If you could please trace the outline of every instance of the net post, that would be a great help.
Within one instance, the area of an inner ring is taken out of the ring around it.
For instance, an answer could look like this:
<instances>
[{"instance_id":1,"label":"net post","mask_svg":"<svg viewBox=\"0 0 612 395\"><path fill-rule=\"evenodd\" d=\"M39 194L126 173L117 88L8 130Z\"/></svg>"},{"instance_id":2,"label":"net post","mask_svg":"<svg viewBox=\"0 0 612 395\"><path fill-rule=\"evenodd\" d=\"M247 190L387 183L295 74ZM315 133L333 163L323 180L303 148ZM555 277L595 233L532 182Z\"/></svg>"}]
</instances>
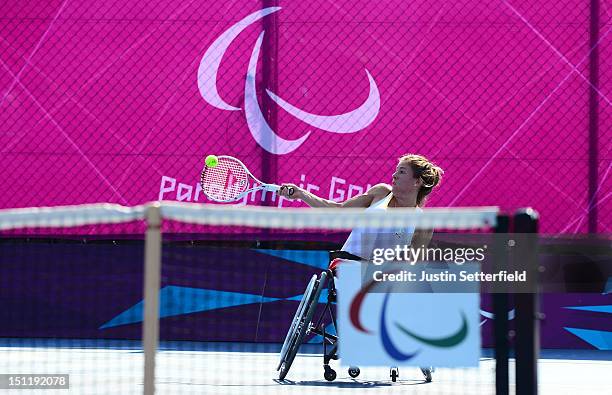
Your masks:
<instances>
[{"instance_id":1,"label":"net post","mask_svg":"<svg viewBox=\"0 0 612 395\"><path fill-rule=\"evenodd\" d=\"M143 345L145 361L144 362L144 395L153 395L155 392L155 360L159 335L159 297L161 262L161 213L159 201L146 208L145 219L147 227L145 239L144 295Z\"/></svg>"},{"instance_id":2,"label":"net post","mask_svg":"<svg viewBox=\"0 0 612 395\"><path fill-rule=\"evenodd\" d=\"M509 346L508 335L509 327L508 320L509 300L507 292L497 292L492 295L493 302L494 326L494 335L495 343L494 347L496 368L495 371L495 377L496 395L509 395ZM495 238L495 249L496 253L495 262L495 270L508 270L508 260L506 238L500 236L503 234L508 234L510 230L510 218L506 215L498 215L495 229L495 233L501 235Z\"/></svg>"},{"instance_id":3,"label":"net post","mask_svg":"<svg viewBox=\"0 0 612 395\"><path fill-rule=\"evenodd\" d=\"M531 278L532 288L527 292L515 294L516 316L516 394L536 395L538 391L537 374L537 364L539 356L539 328L538 305L539 301L537 279ZM537 239L533 237L524 237L526 245L519 249L516 257L517 261L527 269L527 276L537 276L539 263L537 249ZM538 214L531 208L517 210L514 216L514 232L518 234L536 234L538 230Z\"/></svg>"}]
</instances>

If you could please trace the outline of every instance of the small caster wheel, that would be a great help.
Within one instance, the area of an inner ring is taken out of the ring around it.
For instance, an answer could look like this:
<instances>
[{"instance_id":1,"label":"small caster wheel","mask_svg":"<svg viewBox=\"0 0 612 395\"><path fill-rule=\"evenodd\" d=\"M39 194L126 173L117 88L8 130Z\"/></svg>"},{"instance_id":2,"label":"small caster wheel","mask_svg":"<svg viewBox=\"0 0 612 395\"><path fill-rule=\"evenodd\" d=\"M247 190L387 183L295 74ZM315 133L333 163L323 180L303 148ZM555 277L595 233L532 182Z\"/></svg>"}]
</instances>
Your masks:
<instances>
[{"instance_id":1,"label":"small caster wheel","mask_svg":"<svg viewBox=\"0 0 612 395\"><path fill-rule=\"evenodd\" d=\"M360 369L357 367L351 367L348 369L348 373L350 377L354 378L358 377L360 373Z\"/></svg>"},{"instance_id":2,"label":"small caster wheel","mask_svg":"<svg viewBox=\"0 0 612 395\"><path fill-rule=\"evenodd\" d=\"M398 377L399 377L399 369L395 367L390 369L390 376L392 380L392 382L396 382Z\"/></svg>"},{"instance_id":3,"label":"small caster wheel","mask_svg":"<svg viewBox=\"0 0 612 395\"><path fill-rule=\"evenodd\" d=\"M330 366L325 366L324 378L328 381L333 381L335 380L337 376L336 371L329 367Z\"/></svg>"}]
</instances>

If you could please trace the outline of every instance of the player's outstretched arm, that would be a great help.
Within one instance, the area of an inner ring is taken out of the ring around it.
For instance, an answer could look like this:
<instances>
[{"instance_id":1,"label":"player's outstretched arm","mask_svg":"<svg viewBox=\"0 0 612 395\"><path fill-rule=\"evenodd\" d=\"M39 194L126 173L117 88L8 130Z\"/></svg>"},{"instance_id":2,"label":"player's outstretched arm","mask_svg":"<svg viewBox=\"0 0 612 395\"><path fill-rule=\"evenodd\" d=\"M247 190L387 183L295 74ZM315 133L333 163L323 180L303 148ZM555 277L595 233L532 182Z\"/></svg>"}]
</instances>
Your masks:
<instances>
[{"instance_id":1,"label":"player's outstretched arm","mask_svg":"<svg viewBox=\"0 0 612 395\"><path fill-rule=\"evenodd\" d=\"M378 184L370 188L366 193L355 196L343 202L338 202L322 198L294 184L285 183L281 185L281 189L279 191L279 195L291 200L296 199L300 199L301 200L311 207L334 207L338 208L349 207L366 208L370 206L372 202L385 196L391 191L391 187L386 184ZM288 193L289 188L293 188L294 192L290 197Z\"/></svg>"}]
</instances>

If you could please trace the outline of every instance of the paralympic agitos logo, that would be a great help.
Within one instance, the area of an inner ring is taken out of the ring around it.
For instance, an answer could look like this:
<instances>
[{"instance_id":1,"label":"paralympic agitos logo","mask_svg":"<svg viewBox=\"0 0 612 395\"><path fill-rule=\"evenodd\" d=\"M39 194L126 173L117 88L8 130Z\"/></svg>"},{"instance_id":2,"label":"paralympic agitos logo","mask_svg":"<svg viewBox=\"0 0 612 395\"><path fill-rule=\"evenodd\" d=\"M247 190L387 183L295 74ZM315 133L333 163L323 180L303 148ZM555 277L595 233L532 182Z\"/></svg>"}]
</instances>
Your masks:
<instances>
[{"instance_id":1,"label":"paralympic agitos logo","mask_svg":"<svg viewBox=\"0 0 612 395\"><path fill-rule=\"evenodd\" d=\"M309 125L328 132L337 133L354 133L362 130L372 123L379 113L380 105L380 97L378 88L372 76L366 68L366 74L369 81L369 93L367 99L357 108L349 112L336 115L319 115L307 112L289 103L267 88L266 94L281 108L298 119ZM252 50L244 85L244 111L247 125L254 139L262 148L271 153L280 155L289 153L297 149L309 136L311 132L307 132L299 138L294 140L283 139L267 123L258 103L256 91L256 74L257 64L265 32L261 32ZM206 51L201 60L198 71L198 86L201 95L207 103L221 110L234 111L242 110L230 104L220 97L216 83L220 64L224 54L234 39L246 28L269 14L279 11L282 7L269 7L253 13L233 25L218 37Z\"/></svg>"},{"instance_id":2,"label":"paralympic agitos logo","mask_svg":"<svg viewBox=\"0 0 612 395\"><path fill-rule=\"evenodd\" d=\"M462 310L460 314L462 321L458 330L448 336L440 337L426 337L418 334L396 321L392 323L402 334L424 345L441 348L448 348L456 346L465 340L468 336L469 328L465 314ZM387 324L387 314L388 302L392 294L387 290L383 301L379 323L380 336L383 347L390 357L398 361L406 361L414 357L422 351L421 347L408 352L402 351L392 339ZM367 294L373 290L376 285L380 285L380 283L373 280L361 288L350 303L349 316L352 325L359 331L366 334L375 335L375 332L365 327L362 323L360 317L361 308Z\"/></svg>"}]
</instances>

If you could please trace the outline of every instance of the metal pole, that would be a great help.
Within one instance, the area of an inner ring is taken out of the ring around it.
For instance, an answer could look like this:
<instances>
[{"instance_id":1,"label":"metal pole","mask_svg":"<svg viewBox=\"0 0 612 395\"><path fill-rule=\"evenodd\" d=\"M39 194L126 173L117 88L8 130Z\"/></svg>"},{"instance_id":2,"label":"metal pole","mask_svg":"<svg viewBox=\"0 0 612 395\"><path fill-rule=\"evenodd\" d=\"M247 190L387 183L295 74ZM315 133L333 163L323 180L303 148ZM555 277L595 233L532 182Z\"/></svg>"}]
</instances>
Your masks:
<instances>
[{"instance_id":1,"label":"metal pole","mask_svg":"<svg viewBox=\"0 0 612 395\"><path fill-rule=\"evenodd\" d=\"M538 221L538 216L536 212L529 208L517 211L514 218L514 232L522 245L518 247L515 257L516 261L512 263L514 268L521 266L526 269L530 284L534 285L529 289L515 295L516 315L516 337L515 341L516 359L516 393L523 395L536 395L538 391L537 374L537 364L539 357L539 318L538 305L539 299L537 281L538 265L537 240L535 235L525 235L537 233Z\"/></svg>"},{"instance_id":2,"label":"metal pole","mask_svg":"<svg viewBox=\"0 0 612 395\"><path fill-rule=\"evenodd\" d=\"M598 93L599 71L599 47L598 47L600 23L599 14L599 0L590 0L590 39L589 47L591 50L589 57L589 83L590 81L589 93L589 183L587 203L588 217L588 233L597 233L598 203L598 168L599 164L598 155L599 97Z\"/></svg>"},{"instance_id":3,"label":"metal pole","mask_svg":"<svg viewBox=\"0 0 612 395\"><path fill-rule=\"evenodd\" d=\"M156 203L146 209L146 217L147 227L145 241L144 293L143 345L145 358L144 367L144 395L154 395L155 391L155 360L159 336L159 297L161 262L161 213L159 203Z\"/></svg>"},{"instance_id":4,"label":"metal pole","mask_svg":"<svg viewBox=\"0 0 612 395\"><path fill-rule=\"evenodd\" d=\"M496 374L496 395L509 395L509 355L508 332L508 293L502 293L501 290L493 289L493 299L494 327ZM505 236L509 234L510 226L509 217L500 215L497 219L495 246L495 271L502 270L508 270L507 241Z\"/></svg>"},{"instance_id":5,"label":"metal pole","mask_svg":"<svg viewBox=\"0 0 612 395\"><path fill-rule=\"evenodd\" d=\"M262 22L265 33L262 48L262 88L261 90L262 110L264 117L268 124L273 130L278 131L278 125L277 120L278 112L277 107L265 92L266 88L278 94L278 18L277 13L273 13L263 18ZM267 182L278 183L277 156L262 149L262 179ZM263 0L261 5L265 8L278 6L278 0ZM271 194L266 192L266 198L264 205L274 205Z\"/></svg>"}]
</instances>

